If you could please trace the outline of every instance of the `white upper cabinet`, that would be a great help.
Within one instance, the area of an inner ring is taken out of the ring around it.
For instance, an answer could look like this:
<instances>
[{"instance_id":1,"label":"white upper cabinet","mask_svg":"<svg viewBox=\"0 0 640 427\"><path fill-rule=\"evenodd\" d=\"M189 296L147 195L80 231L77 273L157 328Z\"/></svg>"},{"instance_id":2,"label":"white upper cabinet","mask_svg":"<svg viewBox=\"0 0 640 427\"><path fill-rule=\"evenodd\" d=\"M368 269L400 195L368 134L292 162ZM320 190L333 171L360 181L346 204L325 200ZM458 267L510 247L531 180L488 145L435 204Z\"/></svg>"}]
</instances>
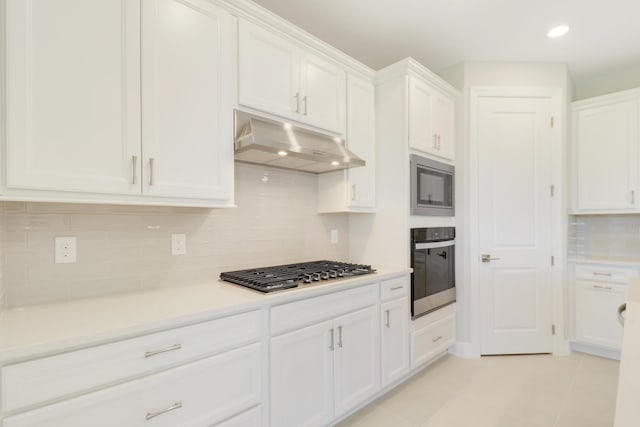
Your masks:
<instances>
[{"instance_id":1,"label":"white upper cabinet","mask_svg":"<svg viewBox=\"0 0 640 427\"><path fill-rule=\"evenodd\" d=\"M136 0L125 1L99 0L88 2L81 0L67 0L63 2L31 2L19 0L8 0L6 4L7 43L6 48L6 119L7 187L11 189L57 190L100 193L139 194L140 190L140 45L140 3Z\"/></svg>"},{"instance_id":2,"label":"white upper cabinet","mask_svg":"<svg viewBox=\"0 0 640 427\"><path fill-rule=\"evenodd\" d=\"M234 20L229 13L203 0L152 0L143 2L142 39L142 100L143 165L145 172L143 182L143 194L152 196L227 200L233 197L233 139L232 122L233 87L229 82L233 81L232 68L226 65L233 62L232 36Z\"/></svg>"},{"instance_id":3,"label":"white upper cabinet","mask_svg":"<svg viewBox=\"0 0 640 427\"><path fill-rule=\"evenodd\" d=\"M205 0L145 0L115 1L111 0L47 2L29 2L10 0L6 4L7 21L6 64L7 73L6 198L17 197L28 200L93 201L180 205L226 206L233 203L233 116L235 71L233 49L234 17Z\"/></svg>"},{"instance_id":4,"label":"white upper cabinet","mask_svg":"<svg viewBox=\"0 0 640 427\"><path fill-rule=\"evenodd\" d=\"M440 92L428 82L416 76L409 76L409 145L411 149L434 155L449 160L454 160L455 153L454 148L455 102L451 97Z\"/></svg>"},{"instance_id":5,"label":"white upper cabinet","mask_svg":"<svg viewBox=\"0 0 640 427\"><path fill-rule=\"evenodd\" d=\"M239 57L238 84L239 104L341 134L345 133L346 83L346 73L338 64L310 53L292 42L259 26L240 19L239 28Z\"/></svg>"},{"instance_id":6,"label":"white upper cabinet","mask_svg":"<svg viewBox=\"0 0 640 427\"><path fill-rule=\"evenodd\" d=\"M638 202L638 181L639 105L640 93L636 90L596 98L573 103L573 149L574 211L583 213L620 212L638 211L639 206Z\"/></svg>"},{"instance_id":7,"label":"white upper cabinet","mask_svg":"<svg viewBox=\"0 0 640 427\"><path fill-rule=\"evenodd\" d=\"M365 166L322 174L318 176L318 212L372 212L375 208L376 201L375 170L376 164L375 141L375 89L372 81L349 74L348 78L347 103L347 135L346 142L348 149L366 162Z\"/></svg>"}]
</instances>

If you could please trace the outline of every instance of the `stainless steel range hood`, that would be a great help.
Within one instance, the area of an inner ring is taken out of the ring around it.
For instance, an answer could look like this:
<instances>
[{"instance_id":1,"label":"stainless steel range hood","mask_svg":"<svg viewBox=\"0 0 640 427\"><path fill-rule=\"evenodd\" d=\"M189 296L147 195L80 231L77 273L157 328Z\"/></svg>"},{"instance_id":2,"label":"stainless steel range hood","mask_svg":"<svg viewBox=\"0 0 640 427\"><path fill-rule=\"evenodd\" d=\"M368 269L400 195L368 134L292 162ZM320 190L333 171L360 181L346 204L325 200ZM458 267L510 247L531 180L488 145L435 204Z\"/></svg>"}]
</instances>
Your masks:
<instances>
[{"instance_id":1,"label":"stainless steel range hood","mask_svg":"<svg viewBox=\"0 0 640 427\"><path fill-rule=\"evenodd\" d=\"M235 159L240 161L316 173L322 173L361 166L365 166L366 162L348 150L340 138L294 126L290 124L268 119L240 111L235 111L235 126L236 130L235 153Z\"/></svg>"}]
</instances>

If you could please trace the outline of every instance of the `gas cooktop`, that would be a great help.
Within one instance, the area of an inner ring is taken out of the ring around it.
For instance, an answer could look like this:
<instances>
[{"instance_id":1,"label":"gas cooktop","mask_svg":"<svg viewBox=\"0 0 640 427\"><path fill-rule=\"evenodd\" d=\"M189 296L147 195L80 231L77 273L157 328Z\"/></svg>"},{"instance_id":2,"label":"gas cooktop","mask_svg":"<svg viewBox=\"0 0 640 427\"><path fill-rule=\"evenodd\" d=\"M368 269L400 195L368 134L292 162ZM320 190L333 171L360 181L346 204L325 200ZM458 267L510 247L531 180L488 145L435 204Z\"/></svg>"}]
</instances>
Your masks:
<instances>
[{"instance_id":1,"label":"gas cooktop","mask_svg":"<svg viewBox=\"0 0 640 427\"><path fill-rule=\"evenodd\" d=\"M221 273L220 278L225 281L245 286L265 293L280 290L297 287L298 285L368 274L376 272L369 265L355 264L324 260L309 262L227 272Z\"/></svg>"}]
</instances>

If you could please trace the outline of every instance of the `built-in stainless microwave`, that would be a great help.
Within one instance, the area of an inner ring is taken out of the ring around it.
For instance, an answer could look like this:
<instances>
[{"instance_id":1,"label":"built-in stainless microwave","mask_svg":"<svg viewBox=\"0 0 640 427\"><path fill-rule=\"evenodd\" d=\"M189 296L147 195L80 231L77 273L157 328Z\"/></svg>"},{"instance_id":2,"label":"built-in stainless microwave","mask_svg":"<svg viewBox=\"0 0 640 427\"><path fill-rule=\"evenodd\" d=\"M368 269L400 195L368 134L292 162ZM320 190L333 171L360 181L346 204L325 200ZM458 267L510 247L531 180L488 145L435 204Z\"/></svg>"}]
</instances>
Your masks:
<instances>
[{"instance_id":1,"label":"built-in stainless microwave","mask_svg":"<svg viewBox=\"0 0 640 427\"><path fill-rule=\"evenodd\" d=\"M455 212L454 205L454 190L455 184L454 180L455 170L454 166L416 155L410 155L410 161L411 181L410 185L411 191L411 215L436 216L454 216Z\"/></svg>"}]
</instances>

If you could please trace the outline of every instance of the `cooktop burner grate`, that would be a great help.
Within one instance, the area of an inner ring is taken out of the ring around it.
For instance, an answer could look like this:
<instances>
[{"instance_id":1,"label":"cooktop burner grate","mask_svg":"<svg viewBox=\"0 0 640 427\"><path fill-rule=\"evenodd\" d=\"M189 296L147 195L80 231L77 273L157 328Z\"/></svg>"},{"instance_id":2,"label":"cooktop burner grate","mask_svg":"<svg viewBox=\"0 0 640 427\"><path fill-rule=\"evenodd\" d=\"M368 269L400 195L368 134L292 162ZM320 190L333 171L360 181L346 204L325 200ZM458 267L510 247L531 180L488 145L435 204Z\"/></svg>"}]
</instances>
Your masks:
<instances>
[{"instance_id":1,"label":"cooktop burner grate","mask_svg":"<svg viewBox=\"0 0 640 427\"><path fill-rule=\"evenodd\" d=\"M321 281L368 274L376 272L368 265L347 263L324 260L318 261L242 270L221 273L220 278L225 281L237 284L263 292L269 292L296 287L301 284L308 284Z\"/></svg>"}]
</instances>

